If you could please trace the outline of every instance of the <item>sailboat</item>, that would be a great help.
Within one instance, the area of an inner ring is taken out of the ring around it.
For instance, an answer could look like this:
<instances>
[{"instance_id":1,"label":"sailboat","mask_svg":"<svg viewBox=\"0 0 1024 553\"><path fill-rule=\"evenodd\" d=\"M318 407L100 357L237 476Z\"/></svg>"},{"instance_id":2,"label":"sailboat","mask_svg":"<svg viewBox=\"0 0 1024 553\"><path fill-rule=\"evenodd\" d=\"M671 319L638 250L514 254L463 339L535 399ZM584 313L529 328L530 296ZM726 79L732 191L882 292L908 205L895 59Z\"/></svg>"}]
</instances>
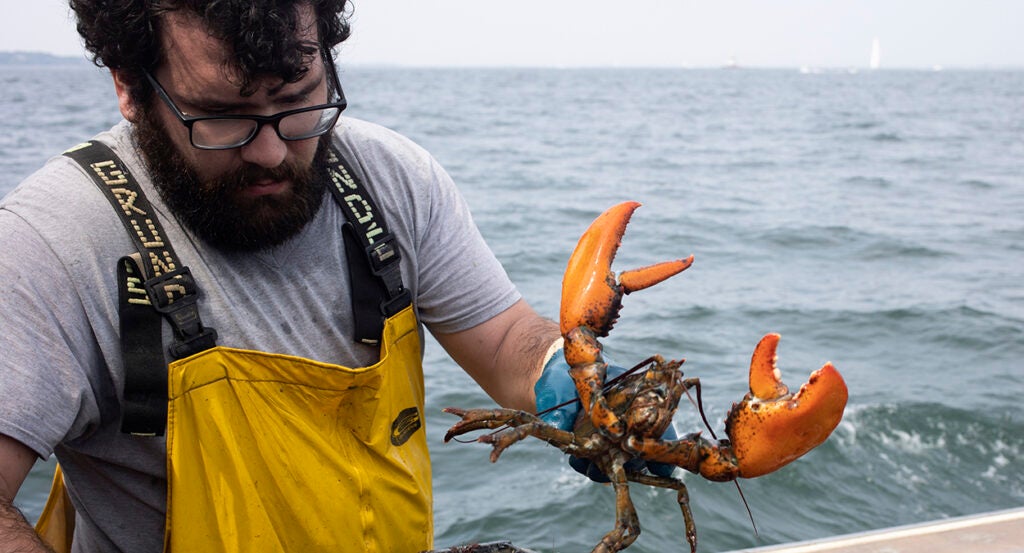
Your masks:
<instances>
[{"instance_id":1,"label":"sailboat","mask_svg":"<svg viewBox=\"0 0 1024 553\"><path fill-rule=\"evenodd\" d=\"M880 65L880 57L881 53L880 48L880 42L878 37L875 37L872 42L869 66L872 70L879 69Z\"/></svg>"}]
</instances>

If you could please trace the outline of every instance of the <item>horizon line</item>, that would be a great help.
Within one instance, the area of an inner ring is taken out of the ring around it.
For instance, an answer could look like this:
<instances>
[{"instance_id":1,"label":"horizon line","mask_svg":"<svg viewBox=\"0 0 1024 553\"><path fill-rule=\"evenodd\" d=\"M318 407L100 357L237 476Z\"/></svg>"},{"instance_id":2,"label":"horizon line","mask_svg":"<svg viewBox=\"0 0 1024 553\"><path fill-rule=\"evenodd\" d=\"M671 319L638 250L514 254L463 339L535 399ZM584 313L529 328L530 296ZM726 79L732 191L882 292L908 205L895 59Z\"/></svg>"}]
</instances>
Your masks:
<instances>
[{"instance_id":1,"label":"horizon line","mask_svg":"<svg viewBox=\"0 0 1024 553\"><path fill-rule=\"evenodd\" d=\"M866 65L836 64L817 65L804 63L732 65L728 63L712 64L622 63L605 63L541 64L521 62L491 63L434 63L426 64L402 62L362 61L349 61L339 60L341 64L352 67L383 69L545 69L558 70L581 69L690 69L699 70L714 69L737 70L805 70L809 72L858 71L871 72L892 70L901 71L923 71L1024 70L1024 64L974 64L970 65L950 64L895 65L872 68ZM36 56L78 63L93 64L84 51L81 55L61 54L35 50L0 50L0 55L15 55Z\"/></svg>"}]
</instances>

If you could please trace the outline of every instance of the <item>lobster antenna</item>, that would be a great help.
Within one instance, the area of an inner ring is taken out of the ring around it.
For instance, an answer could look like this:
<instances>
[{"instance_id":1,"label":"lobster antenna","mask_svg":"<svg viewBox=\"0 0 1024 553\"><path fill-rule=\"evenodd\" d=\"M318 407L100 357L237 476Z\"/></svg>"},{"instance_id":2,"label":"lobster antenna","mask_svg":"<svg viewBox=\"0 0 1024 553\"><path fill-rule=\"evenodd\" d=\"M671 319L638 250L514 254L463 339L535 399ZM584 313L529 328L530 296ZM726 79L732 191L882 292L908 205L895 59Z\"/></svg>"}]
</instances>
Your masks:
<instances>
[{"instance_id":1,"label":"lobster antenna","mask_svg":"<svg viewBox=\"0 0 1024 553\"><path fill-rule=\"evenodd\" d=\"M605 383L603 387L605 391L622 379L634 373L640 369L655 362L655 357L651 356L614 378Z\"/></svg>"},{"instance_id":2,"label":"lobster antenna","mask_svg":"<svg viewBox=\"0 0 1024 553\"><path fill-rule=\"evenodd\" d=\"M718 439L705 414L702 402L701 385L699 379L693 379L697 397L695 401L689 391L689 387L684 387L684 391L690 401L698 411L706 428L709 432L714 440Z\"/></svg>"},{"instance_id":3,"label":"lobster antenna","mask_svg":"<svg viewBox=\"0 0 1024 553\"><path fill-rule=\"evenodd\" d=\"M741 488L738 480L733 480L734 483L740 496L748 515L748 517L751 522L754 532L755 537L759 537L758 531L750 507Z\"/></svg>"}]
</instances>

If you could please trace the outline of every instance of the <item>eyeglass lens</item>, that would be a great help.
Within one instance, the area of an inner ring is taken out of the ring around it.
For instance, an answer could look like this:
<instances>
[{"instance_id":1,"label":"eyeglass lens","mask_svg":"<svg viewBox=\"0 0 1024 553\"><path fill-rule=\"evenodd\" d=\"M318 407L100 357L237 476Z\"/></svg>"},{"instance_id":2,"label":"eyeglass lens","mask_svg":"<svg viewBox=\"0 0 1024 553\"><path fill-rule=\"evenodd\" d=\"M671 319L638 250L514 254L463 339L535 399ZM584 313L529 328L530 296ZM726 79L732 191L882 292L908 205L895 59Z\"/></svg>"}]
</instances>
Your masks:
<instances>
[{"instance_id":1,"label":"eyeglass lens","mask_svg":"<svg viewBox=\"0 0 1024 553\"><path fill-rule=\"evenodd\" d=\"M257 121L248 119L206 119L195 121L192 125L192 141L199 147L228 147L245 143L256 133L259 126ZM290 114L278 120L276 127L279 134L284 140L301 140L321 135L328 131L334 124L341 111L339 107L327 107Z\"/></svg>"}]
</instances>

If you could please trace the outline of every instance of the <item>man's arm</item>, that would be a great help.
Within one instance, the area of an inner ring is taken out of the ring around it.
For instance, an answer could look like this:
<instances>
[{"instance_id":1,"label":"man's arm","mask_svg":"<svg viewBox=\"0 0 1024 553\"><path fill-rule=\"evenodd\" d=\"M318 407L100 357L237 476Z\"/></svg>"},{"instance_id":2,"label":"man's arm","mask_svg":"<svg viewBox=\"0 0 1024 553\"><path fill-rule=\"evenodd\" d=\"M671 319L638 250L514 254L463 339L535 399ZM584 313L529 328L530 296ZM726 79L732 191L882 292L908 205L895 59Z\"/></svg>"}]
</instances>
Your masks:
<instances>
[{"instance_id":1,"label":"man's arm","mask_svg":"<svg viewBox=\"0 0 1024 553\"><path fill-rule=\"evenodd\" d=\"M20 442L0 433L0 551L8 552L43 553L52 551L39 540L33 528L18 509L13 506L13 501L25 478L37 458L36 453Z\"/></svg>"},{"instance_id":2,"label":"man's arm","mask_svg":"<svg viewBox=\"0 0 1024 553\"><path fill-rule=\"evenodd\" d=\"M560 337L557 323L539 316L524 300L520 300L509 308L486 322L464 331L448 334L435 333L435 337L448 353L496 402L505 407L531 411L535 411L534 385L543 368L544 357L553 342Z\"/></svg>"}]
</instances>

